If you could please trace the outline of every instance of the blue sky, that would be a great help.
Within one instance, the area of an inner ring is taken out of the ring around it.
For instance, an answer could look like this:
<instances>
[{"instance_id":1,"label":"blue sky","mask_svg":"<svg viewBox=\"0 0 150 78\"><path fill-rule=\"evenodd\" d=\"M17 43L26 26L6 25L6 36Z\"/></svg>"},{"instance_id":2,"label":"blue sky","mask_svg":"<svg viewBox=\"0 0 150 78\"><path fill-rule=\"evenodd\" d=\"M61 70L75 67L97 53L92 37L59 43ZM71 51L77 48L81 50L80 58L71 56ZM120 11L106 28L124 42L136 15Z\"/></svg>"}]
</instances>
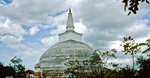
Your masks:
<instances>
[{"instance_id":1,"label":"blue sky","mask_svg":"<svg viewBox=\"0 0 150 78\"><path fill-rule=\"evenodd\" d=\"M13 2L13 0L0 0L0 3L4 5L5 5L9 4Z\"/></svg>"},{"instance_id":2,"label":"blue sky","mask_svg":"<svg viewBox=\"0 0 150 78\"><path fill-rule=\"evenodd\" d=\"M23 64L28 68L33 69L35 64L39 62L40 56L49 48L58 42L58 38L57 34L64 32L66 24L67 19L68 9L71 8L75 25L75 31L79 32L83 34L83 41L95 49L100 49L98 50L105 51L114 48L121 50L120 44L125 36L130 36L134 37L138 41L143 42L150 38L150 10L149 5L144 3L140 7L140 9L136 15L132 14L129 16L127 16L128 13L123 10L123 5L121 1L115 0L104 0L106 1L100 0L43 0L45 1L37 0L0 0L0 61L4 62L5 66L6 65L11 62L9 60L16 56L23 59ZM130 61L130 56L125 56L121 51L116 55L120 58L110 60L117 63L126 64L130 64L131 60Z\"/></svg>"}]
</instances>

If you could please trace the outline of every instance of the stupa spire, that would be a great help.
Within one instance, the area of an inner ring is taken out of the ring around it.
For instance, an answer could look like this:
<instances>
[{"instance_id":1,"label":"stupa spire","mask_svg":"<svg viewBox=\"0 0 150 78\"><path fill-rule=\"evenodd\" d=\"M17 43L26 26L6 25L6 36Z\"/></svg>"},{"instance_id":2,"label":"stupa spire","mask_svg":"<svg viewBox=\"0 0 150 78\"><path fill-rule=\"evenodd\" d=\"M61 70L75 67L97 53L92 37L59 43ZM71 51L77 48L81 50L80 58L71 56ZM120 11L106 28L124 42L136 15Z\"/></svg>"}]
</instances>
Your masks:
<instances>
[{"instance_id":1,"label":"stupa spire","mask_svg":"<svg viewBox=\"0 0 150 78\"><path fill-rule=\"evenodd\" d=\"M70 30L74 31L74 24L72 15L70 7L69 10L67 22L66 29L67 31Z\"/></svg>"}]
</instances>

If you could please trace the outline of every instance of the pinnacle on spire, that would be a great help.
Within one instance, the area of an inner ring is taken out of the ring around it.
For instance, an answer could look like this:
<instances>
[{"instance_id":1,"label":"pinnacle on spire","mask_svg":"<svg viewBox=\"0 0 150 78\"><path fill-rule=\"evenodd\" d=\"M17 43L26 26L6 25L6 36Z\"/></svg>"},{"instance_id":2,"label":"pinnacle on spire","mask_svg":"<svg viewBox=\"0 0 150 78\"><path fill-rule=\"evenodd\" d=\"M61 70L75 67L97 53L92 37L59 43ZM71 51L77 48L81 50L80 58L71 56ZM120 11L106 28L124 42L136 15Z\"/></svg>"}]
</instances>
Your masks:
<instances>
[{"instance_id":1,"label":"pinnacle on spire","mask_svg":"<svg viewBox=\"0 0 150 78\"><path fill-rule=\"evenodd\" d=\"M72 15L70 7L69 10L67 22L66 29L67 31L70 30L74 31L74 24Z\"/></svg>"}]
</instances>

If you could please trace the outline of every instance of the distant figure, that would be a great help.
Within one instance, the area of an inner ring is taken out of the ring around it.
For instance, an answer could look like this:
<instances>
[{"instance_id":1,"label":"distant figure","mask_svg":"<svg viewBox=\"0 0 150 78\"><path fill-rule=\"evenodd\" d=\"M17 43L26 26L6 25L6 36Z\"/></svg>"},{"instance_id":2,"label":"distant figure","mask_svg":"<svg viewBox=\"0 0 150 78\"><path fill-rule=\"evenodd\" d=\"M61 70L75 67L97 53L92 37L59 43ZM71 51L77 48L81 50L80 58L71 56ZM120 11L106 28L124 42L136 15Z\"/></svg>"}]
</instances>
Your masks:
<instances>
[{"instance_id":1,"label":"distant figure","mask_svg":"<svg viewBox=\"0 0 150 78\"><path fill-rule=\"evenodd\" d=\"M71 71L69 74L69 78L73 78L73 75Z\"/></svg>"}]
</instances>

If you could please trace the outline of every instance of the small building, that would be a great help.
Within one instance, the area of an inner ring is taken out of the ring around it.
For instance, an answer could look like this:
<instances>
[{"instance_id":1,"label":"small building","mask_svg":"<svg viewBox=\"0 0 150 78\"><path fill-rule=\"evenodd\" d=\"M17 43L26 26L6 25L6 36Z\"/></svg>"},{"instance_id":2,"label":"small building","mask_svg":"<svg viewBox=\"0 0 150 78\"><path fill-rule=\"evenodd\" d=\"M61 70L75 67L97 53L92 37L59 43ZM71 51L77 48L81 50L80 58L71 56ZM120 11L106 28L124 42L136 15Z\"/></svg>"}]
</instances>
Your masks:
<instances>
[{"instance_id":1,"label":"small building","mask_svg":"<svg viewBox=\"0 0 150 78\"><path fill-rule=\"evenodd\" d=\"M34 74L28 71L26 73L25 71L26 77L27 78L34 78Z\"/></svg>"}]
</instances>

